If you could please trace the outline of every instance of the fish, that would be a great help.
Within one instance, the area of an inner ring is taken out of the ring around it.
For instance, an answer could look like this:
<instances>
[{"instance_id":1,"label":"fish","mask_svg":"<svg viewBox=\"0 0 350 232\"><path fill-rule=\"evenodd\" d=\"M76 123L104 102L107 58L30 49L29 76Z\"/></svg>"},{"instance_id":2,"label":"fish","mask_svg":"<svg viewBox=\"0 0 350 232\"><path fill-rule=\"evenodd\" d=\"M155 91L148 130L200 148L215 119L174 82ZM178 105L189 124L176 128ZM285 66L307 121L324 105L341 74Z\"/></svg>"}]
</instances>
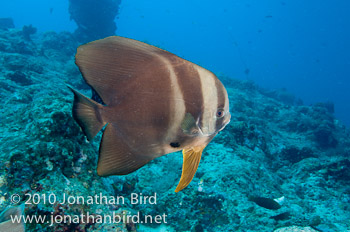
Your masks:
<instances>
[{"instance_id":1,"label":"fish","mask_svg":"<svg viewBox=\"0 0 350 232\"><path fill-rule=\"evenodd\" d=\"M24 215L24 204L21 205L16 207L14 207L10 206L0 213L0 231L3 232L24 232L25 230L25 225L23 221L22 215ZM18 219L19 220L22 219L19 223Z\"/></svg>"},{"instance_id":2,"label":"fish","mask_svg":"<svg viewBox=\"0 0 350 232\"><path fill-rule=\"evenodd\" d=\"M203 150L208 144L230 121L229 102L227 91L216 75L202 67L157 47L135 40L118 36L112 36L79 46L75 58L75 62L79 68L85 81L101 99L103 103L98 103L70 87L74 95L72 115L90 142L100 130L104 128L99 148L99 155L97 167L97 174L103 177L113 175L126 175L137 170L152 160L164 155L182 150L183 158L182 175L174 192L178 192L188 186L195 174L199 164Z\"/></svg>"},{"instance_id":3,"label":"fish","mask_svg":"<svg viewBox=\"0 0 350 232\"><path fill-rule=\"evenodd\" d=\"M273 210L277 210L281 208L281 198L277 199L268 198L264 197L250 196L249 195L248 200L251 201L264 208Z\"/></svg>"},{"instance_id":4,"label":"fish","mask_svg":"<svg viewBox=\"0 0 350 232\"><path fill-rule=\"evenodd\" d=\"M291 218L291 213L289 212L283 212L285 213L281 213L277 215L273 216L270 217L270 218L275 220L278 221L283 220L287 220Z\"/></svg>"}]
</instances>

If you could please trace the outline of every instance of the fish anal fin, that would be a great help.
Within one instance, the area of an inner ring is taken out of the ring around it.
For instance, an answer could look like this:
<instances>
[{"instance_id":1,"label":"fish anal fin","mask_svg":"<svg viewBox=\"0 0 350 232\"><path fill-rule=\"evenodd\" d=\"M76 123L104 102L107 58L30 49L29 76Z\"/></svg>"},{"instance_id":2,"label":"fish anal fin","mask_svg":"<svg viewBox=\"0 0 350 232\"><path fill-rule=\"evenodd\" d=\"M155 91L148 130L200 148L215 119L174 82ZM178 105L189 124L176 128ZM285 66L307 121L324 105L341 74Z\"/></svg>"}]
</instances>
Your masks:
<instances>
[{"instance_id":1,"label":"fish anal fin","mask_svg":"<svg viewBox=\"0 0 350 232\"><path fill-rule=\"evenodd\" d=\"M25 230L25 225L23 221L24 220L16 221L15 219L14 223L11 219L16 218L14 217L20 218L25 216L24 214L24 210L25 206L23 203L22 205L15 207L9 207L3 211L0 215L0 231L3 232L24 232Z\"/></svg>"},{"instance_id":2,"label":"fish anal fin","mask_svg":"<svg viewBox=\"0 0 350 232\"><path fill-rule=\"evenodd\" d=\"M98 163L97 172L99 176L121 175L125 175L137 170L152 160L152 158L143 156L137 150L130 148L128 144L125 143L122 137L117 131L113 124L108 124L105 129L100 146Z\"/></svg>"},{"instance_id":3,"label":"fish anal fin","mask_svg":"<svg viewBox=\"0 0 350 232\"><path fill-rule=\"evenodd\" d=\"M183 159L182 174L179 183L176 188L174 192L178 192L187 187L192 180L197 170L201 157L203 151L205 147L206 146L198 146L200 147L196 147L188 149L184 149L183 152Z\"/></svg>"},{"instance_id":4,"label":"fish anal fin","mask_svg":"<svg viewBox=\"0 0 350 232\"><path fill-rule=\"evenodd\" d=\"M88 98L82 94L68 86L68 87L74 94L73 112L73 116L80 126L87 137L90 142L102 128L106 123L102 119L100 112L103 107L102 105Z\"/></svg>"}]
</instances>

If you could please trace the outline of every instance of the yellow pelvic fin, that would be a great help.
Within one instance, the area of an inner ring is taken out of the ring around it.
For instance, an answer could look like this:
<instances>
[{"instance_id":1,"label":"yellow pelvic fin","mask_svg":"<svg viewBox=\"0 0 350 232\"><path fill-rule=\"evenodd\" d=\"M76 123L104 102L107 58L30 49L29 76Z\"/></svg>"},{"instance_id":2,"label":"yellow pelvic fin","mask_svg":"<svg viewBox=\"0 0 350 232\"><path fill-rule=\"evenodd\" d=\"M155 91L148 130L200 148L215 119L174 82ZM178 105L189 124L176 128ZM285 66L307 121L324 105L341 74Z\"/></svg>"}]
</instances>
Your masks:
<instances>
[{"instance_id":1,"label":"yellow pelvic fin","mask_svg":"<svg viewBox=\"0 0 350 232\"><path fill-rule=\"evenodd\" d=\"M174 192L178 192L187 187L190 182L191 182L195 174L199 164L203 150L204 150L205 146L198 146L200 147L196 147L188 149L184 149L183 152L183 161L182 174L179 183L176 188Z\"/></svg>"}]
</instances>

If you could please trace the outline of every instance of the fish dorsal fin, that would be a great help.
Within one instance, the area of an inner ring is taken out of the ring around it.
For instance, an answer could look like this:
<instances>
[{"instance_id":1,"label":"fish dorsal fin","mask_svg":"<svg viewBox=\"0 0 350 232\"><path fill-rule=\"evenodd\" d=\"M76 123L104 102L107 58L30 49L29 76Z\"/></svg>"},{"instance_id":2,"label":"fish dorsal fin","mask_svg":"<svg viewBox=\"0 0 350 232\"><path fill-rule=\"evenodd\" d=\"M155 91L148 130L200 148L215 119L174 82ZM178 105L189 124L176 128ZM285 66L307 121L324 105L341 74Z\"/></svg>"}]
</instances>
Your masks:
<instances>
[{"instance_id":1,"label":"fish dorsal fin","mask_svg":"<svg viewBox=\"0 0 350 232\"><path fill-rule=\"evenodd\" d=\"M196 147L188 149L184 149L183 152L183 159L182 174L178 185L175 190L175 192L178 192L187 187L192 180L197 170L201 157L203 151L205 147L206 146L198 146L200 147Z\"/></svg>"},{"instance_id":2,"label":"fish dorsal fin","mask_svg":"<svg viewBox=\"0 0 350 232\"><path fill-rule=\"evenodd\" d=\"M77 49L76 62L80 69L86 82L95 90L102 99L104 103L108 105L123 98L139 85L143 83L137 79L144 77L146 72L148 78L163 78L157 72L164 63L159 57L163 55L167 56L180 58L175 55L156 47L134 40L117 36L112 36L104 39L91 42L81 46ZM119 99L114 99L117 93Z\"/></svg>"},{"instance_id":3,"label":"fish dorsal fin","mask_svg":"<svg viewBox=\"0 0 350 232\"><path fill-rule=\"evenodd\" d=\"M130 173L140 168L153 159L151 157L147 157L143 156L137 149L131 148L128 144L124 142L123 137L118 133L116 128L112 124L108 124L105 129L100 146L99 153L99 157L97 171L98 175L102 176L119 175L125 175Z\"/></svg>"},{"instance_id":4,"label":"fish dorsal fin","mask_svg":"<svg viewBox=\"0 0 350 232\"><path fill-rule=\"evenodd\" d=\"M198 134L199 130L198 129L198 125L197 127L196 121L192 115L191 113L186 113L184 118L181 124L181 128L183 132L184 133L189 135L193 135Z\"/></svg>"}]
</instances>

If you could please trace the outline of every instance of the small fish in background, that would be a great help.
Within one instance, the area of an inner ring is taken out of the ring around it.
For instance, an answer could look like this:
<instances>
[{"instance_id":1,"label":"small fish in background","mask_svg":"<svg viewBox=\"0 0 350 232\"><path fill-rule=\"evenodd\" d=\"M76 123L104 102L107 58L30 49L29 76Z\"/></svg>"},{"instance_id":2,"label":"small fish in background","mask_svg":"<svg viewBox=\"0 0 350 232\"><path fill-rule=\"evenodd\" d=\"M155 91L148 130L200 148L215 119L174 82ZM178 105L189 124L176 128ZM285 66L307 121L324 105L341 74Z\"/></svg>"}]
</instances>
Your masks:
<instances>
[{"instance_id":1,"label":"small fish in background","mask_svg":"<svg viewBox=\"0 0 350 232\"><path fill-rule=\"evenodd\" d=\"M19 223L18 219L19 220L23 218L20 217L23 217L24 213L24 204L21 205L16 207L12 207L10 206L0 213L0 231L3 232L24 232L25 230L25 225L23 221L22 219Z\"/></svg>"},{"instance_id":2,"label":"small fish in background","mask_svg":"<svg viewBox=\"0 0 350 232\"><path fill-rule=\"evenodd\" d=\"M185 188L192 180L198 167L203 150L216 134L230 122L229 102L226 89L216 76L211 72L201 67L164 50L135 40L117 36L112 36L83 45L77 49L76 62L85 80L101 98L104 104L100 104L72 89L74 94L73 115L90 142L101 129L105 127L99 150L99 156L97 172L100 176L121 175L126 175L140 168L152 160L163 155L181 150L183 151L183 163L181 179L175 191L178 192Z\"/></svg>"},{"instance_id":3,"label":"small fish in background","mask_svg":"<svg viewBox=\"0 0 350 232\"><path fill-rule=\"evenodd\" d=\"M289 212L283 212L285 213L281 213L277 215L273 216L270 217L270 218L275 220L278 221L287 220L291 218L291 213Z\"/></svg>"},{"instance_id":4,"label":"small fish in background","mask_svg":"<svg viewBox=\"0 0 350 232\"><path fill-rule=\"evenodd\" d=\"M248 200L253 202L260 206L261 207L268 209L275 210L277 210L281 208L281 203L283 203L284 199L284 197L279 198L275 199L268 198L262 197L253 196L249 196L248 199Z\"/></svg>"}]
</instances>

